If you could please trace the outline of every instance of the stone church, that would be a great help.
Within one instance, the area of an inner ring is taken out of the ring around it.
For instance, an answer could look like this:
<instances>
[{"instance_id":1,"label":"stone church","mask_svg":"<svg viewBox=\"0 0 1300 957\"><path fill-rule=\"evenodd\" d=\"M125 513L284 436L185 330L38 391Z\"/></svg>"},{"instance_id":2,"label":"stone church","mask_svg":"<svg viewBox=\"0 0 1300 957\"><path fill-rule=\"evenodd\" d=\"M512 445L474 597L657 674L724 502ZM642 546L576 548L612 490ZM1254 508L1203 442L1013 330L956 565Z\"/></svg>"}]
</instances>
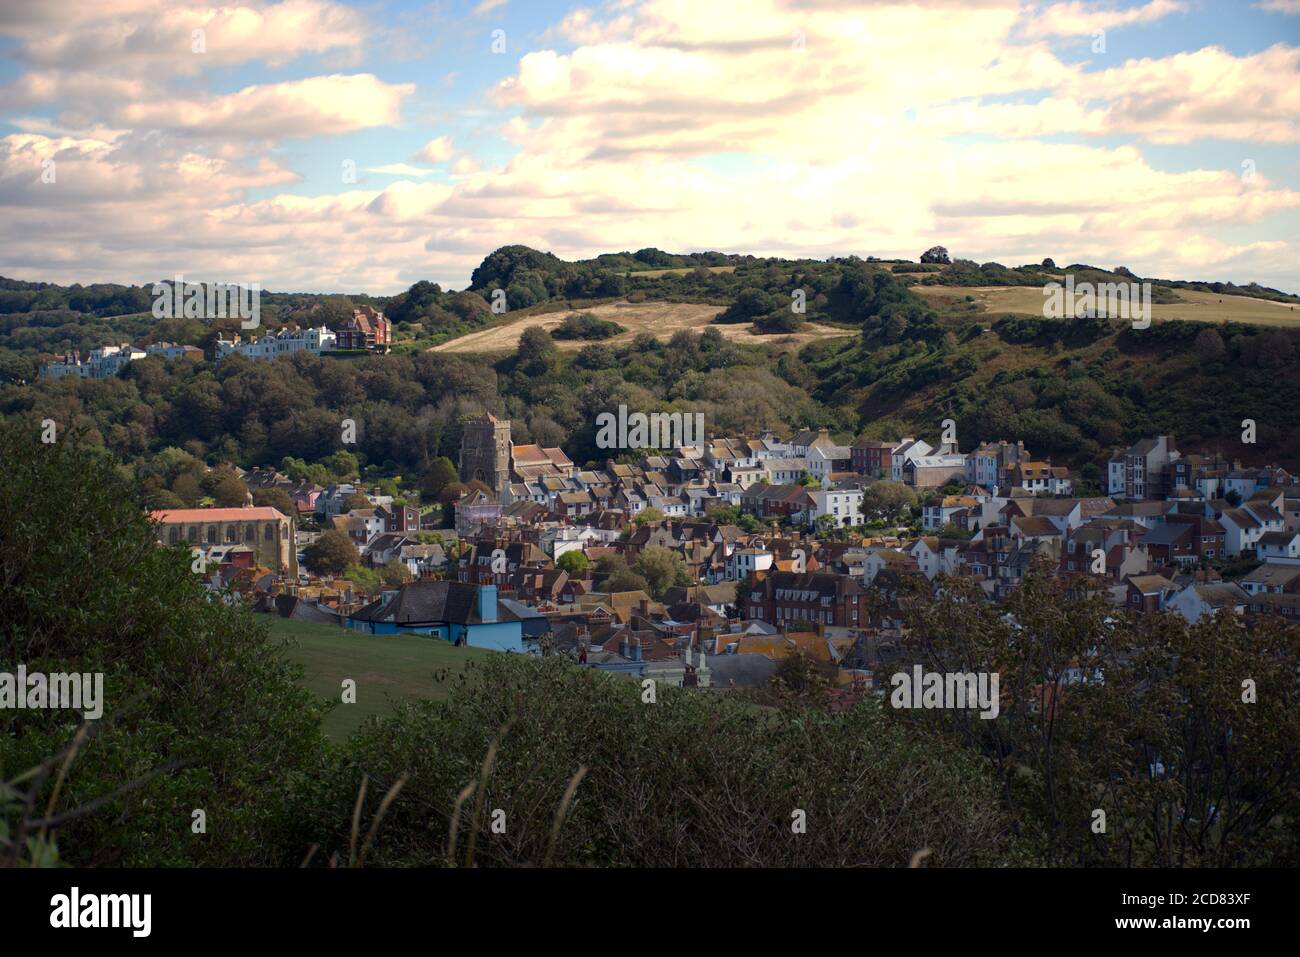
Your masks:
<instances>
[{"instance_id":1,"label":"stone church","mask_svg":"<svg viewBox=\"0 0 1300 957\"><path fill-rule=\"evenodd\" d=\"M459 461L459 480L466 483L475 480L481 481L494 491L499 499L510 480L511 454L511 424L509 420L499 420L488 412L465 421Z\"/></svg>"}]
</instances>

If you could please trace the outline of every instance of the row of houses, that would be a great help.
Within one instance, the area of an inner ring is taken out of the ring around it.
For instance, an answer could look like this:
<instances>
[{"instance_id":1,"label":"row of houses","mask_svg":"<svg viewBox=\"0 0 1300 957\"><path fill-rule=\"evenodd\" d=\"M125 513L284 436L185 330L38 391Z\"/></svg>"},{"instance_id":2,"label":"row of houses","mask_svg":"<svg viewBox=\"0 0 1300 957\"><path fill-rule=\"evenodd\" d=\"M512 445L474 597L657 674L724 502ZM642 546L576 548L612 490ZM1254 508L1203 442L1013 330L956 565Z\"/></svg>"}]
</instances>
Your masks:
<instances>
[{"instance_id":1,"label":"row of houses","mask_svg":"<svg viewBox=\"0 0 1300 957\"><path fill-rule=\"evenodd\" d=\"M1107 460L1106 491L1113 497L1139 501L1146 500L1181 499L1209 500L1233 497L1245 499L1257 492L1271 487L1291 485L1295 480L1287 471L1276 466L1244 467L1239 459L1229 460L1220 453L1184 455L1176 448L1173 435L1161 435L1141 440Z\"/></svg>"},{"instance_id":2,"label":"row of houses","mask_svg":"<svg viewBox=\"0 0 1300 957\"><path fill-rule=\"evenodd\" d=\"M89 350L84 356L77 352L70 352L52 361L41 364L40 375L44 378L56 379L71 376L87 379L103 379L115 376L131 362L141 360L150 356L158 356L165 359L186 358L200 361L203 357L202 350L195 347L168 342L151 343L142 349L126 343L104 346Z\"/></svg>"},{"instance_id":3,"label":"row of houses","mask_svg":"<svg viewBox=\"0 0 1300 957\"><path fill-rule=\"evenodd\" d=\"M335 332L324 326L300 328L293 324L259 337L244 339L237 332L229 340L219 335L214 343L214 357L217 362L235 353L256 360L272 359L282 355L304 352L317 356L333 351L358 350L387 353L391 347L391 322L370 306L362 306ZM102 379L114 377L131 362L155 356L167 359L185 358L200 361L204 358L203 350L193 346L161 341L140 347L125 343L94 348L85 353L69 352L41 365L40 377L53 379L74 376L85 379Z\"/></svg>"},{"instance_id":4,"label":"row of houses","mask_svg":"<svg viewBox=\"0 0 1300 957\"><path fill-rule=\"evenodd\" d=\"M1066 469L1030 459L1022 443L983 445L970 455L910 438L892 442L866 441L847 446L836 444L825 429L802 431L785 440L769 432L754 438L718 438L703 443L607 460L603 468L580 468L560 449L511 442L509 422L485 413L466 422L460 460L460 480L485 484L489 492L460 504L457 527L464 533L475 523L495 521L504 509L521 502L534 503L561 517L576 518L609 509L636 515L650 507L671 518L702 517L718 506L738 506L760 518L804 521L811 526L824 519L838 527L863 525L862 492L871 480L890 479L924 491L955 482L993 481L989 488L1000 487L1026 494L1067 495L1074 487Z\"/></svg>"},{"instance_id":5,"label":"row of houses","mask_svg":"<svg viewBox=\"0 0 1300 957\"><path fill-rule=\"evenodd\" d=\"M274 359L280 356L303 352L316 356L335 351L364 351L386 353L391 349L391 323L382 313L363 305L353 311L336 332L325 326L300 328L294 325L287 326L275 332L245 340L237 333L229 340L219 336L215 342L215 359L219 361L231 355L238 354L254 360Z\"/></svg>"}]
</instances>

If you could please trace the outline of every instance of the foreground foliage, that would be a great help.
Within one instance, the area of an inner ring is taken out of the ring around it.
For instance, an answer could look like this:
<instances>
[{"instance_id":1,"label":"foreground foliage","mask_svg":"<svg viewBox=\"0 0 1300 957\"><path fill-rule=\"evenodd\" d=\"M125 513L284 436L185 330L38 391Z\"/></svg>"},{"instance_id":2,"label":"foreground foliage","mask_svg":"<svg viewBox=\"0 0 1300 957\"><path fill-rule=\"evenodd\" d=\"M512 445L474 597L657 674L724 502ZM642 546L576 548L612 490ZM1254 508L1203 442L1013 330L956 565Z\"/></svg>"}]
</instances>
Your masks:
<instances>
[{"instance_id":1,"label":"foreground foliage","mask_svg":"<svg viewBox=\"0 0 1300 957\"><path fill-rule=\"evenodd\" d=\"M981 762L925 733L887 721L874 701L840 717L805 709L770 710L660 685L655 703L644 703L641 684L550 658L498 656L469 667L444 703L411 703L359 732L340 776L317 804L325 854L347 854L349 813L362 777L372 780L367 820L388 787L405 777L405 784L385 815L374 863L413 865L465 864L490 865L560 864L653 867L718 866L906 866L918 851L929 849L927 864L953 866L997 863L1004 848L995 781ZM795 833L795 811L806 814L806 833ZM584 767L567 809L565 790ZM565 812L554 848L551 835L561 808ZM494 813L505 831L493 832Z\"/></svg>"}]
</instances>

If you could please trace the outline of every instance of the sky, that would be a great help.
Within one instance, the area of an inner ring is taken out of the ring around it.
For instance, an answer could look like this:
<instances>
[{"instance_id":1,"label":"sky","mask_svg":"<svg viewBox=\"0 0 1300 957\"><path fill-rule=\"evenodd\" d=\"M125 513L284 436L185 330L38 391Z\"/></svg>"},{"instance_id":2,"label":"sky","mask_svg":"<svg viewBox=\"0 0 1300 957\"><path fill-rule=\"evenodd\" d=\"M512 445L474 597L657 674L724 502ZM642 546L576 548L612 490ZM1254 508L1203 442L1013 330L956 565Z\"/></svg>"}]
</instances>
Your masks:
<instances>
[{"instance_id":1,"label":"sky","mask_svg":"<svg viewBox=\"0 0 1300 957\"><path fill-rule=\"evenodd\" d=\"M223 6L186 0L0 0L0 276L63 283L146 283L180 274L193 281L258 282L264 290L393 294L422 279L459 289L488 252L518 242L573 259L645 247L779 256L915 258L935 243L976 262L1123 265L1144 276L1260 283L1300 294L1300 0L1047 0L618 0L590 5L534 0L373 1L225 0Z\"/></svg>"}]
</instances>

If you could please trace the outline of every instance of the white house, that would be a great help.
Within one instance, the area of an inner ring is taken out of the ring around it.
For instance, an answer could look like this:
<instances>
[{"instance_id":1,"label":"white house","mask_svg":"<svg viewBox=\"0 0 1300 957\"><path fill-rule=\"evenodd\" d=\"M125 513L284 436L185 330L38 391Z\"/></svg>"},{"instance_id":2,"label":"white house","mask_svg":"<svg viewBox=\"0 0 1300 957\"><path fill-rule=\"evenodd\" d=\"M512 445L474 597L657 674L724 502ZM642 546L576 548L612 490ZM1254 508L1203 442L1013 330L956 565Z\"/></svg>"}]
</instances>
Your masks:
<instances>
[{"instance_id":1,"label":"white house","mask_svg":"<svg viewBox=\"0 0 1300 957\"><path fill-rule=\"evenodd\" d=\"M1235 615L1242 615L1250 596L1234 582L1191 583L1167 601L1165 608L1179 612L1190 623L1195 623L1204 615L1213 615L1221 610L1225 610Z\"/></svg>"},{"instance_id":2,"label":"white house","mask_svg":"<svg viewBox=\"0 0 1300 957\"><path fill-rule=\"evenodd\" d=\"M1234 556L1255 551L1260 540L1269 532L1283 532L1284 522L1282 516L1270 507L1247 504L1239 508L1226 510L1220 515L1218 520L1225 530L1225 553L1229 556Z\"/></svg>"},{"instance_id":3,"label":"white house","mask_svg":"<svg viewBox=\"0 0 1300 957\"><path fill-rule=\"evenodd\" d=\"M820 481L825 481L835 469L835 462L848 463L851 459L851 452L848 447L819 443L810 448L806 458L809 473Z\"/></svg>"},{"instance_id":4,"label":"white house","mask_svg":"<svg viewBox=\"0 0 1300 957\"><path fill-rule=\"evenodd\" d=\"M273 333L244 341L237 332L231 341L220 337L216 341L216 353L215 358L219 361L232 354L239 354L255 360L272 359L280 355L290 354L303 351L319 356L322 352L333 351L337 342L335 334L325 326L301 329L286 327Z\"/></svg>"},{"instance_id":5,"label":"white house","mask_svg":"<svg viewBox=\"0 0 1300 957\"><path fill-rule=\"evenodd\" d=\"M842 488L840 489L816 489L808 492L813 504L807 512L809 526L815 526L819 517L823 515L828 515L835 519L835 524L840 527L859 526L865 524L861 509L862 503L862 490L854 488Z\"/></svg>"},{"instance_id":6,"label":"white house","mask_svg":"<svg viewBox=\"0 0 1300 957\"><path fill-rule=\"evenodd\" d=\"M1257 557L1268 563L1291 565L1300 565L1300 533L1288 531L1270 531L1260 537L1256 547Z\"/></svg>"},{"instance_id":7,"label":"white house","mask_svg":"<svg viewBox=\"0 0 1300 957\"><path fill-rule=\"evenodd\" d=\"M40 374L42 378L60 378L70 375L88 379L102 379L114 376L130 362L146 358L147 353L124 342L119 346L104 346L90 350L84 363L76 353L69 353L59 360L41 366Z\"/></svg>"},{"instance_id":8,"label":"white house","mask_svg":"<svg viewBox=\"0 0 1300 957\"><path fill-rule=\"evenodd\" d=\"M907 462L927 456L934 452L934 448L923 440L904 440L903 444L893 451L891 457L891 472L890 477L893 481L904 482L904 467ZM964 472L964 458L962 467Z\"/></svg>"},{"instance_id":9,"label":"white house","mask_svg":"<svg viewBox=\"0 0 1300 957\"><path fill-rule=\"evenodd\" d=\"M895 549L870 547L862 564L864 585L870 585L879 573L887 568L915 569L917 563L913 557L905 552Z\"/></svg>"},{"instance_id":10,"label":"white house","mask_svg":"<svg viewBox=\"0 0 1300 957\"><path fill-rule=\"evenodd\" d=\"M925 506L923 510L923 529L937 531L954 522L959 513L966 512L968 516L976 516L977 521L973 523L967 522L974 528L979 527L978 519L981 514L981 503L976 497L968 495L944 496L937 504Z\"/></svg>"},{"instance_id":11,"label":"white house","mask_svg":"<svg viewBox=\"0 0 1300 957\"><path fill-rule=\"evenodd\" d=\"M764 475L769 485L784 485L796 483L809 469L807 460L802 458L769 458L762 461ZM735 477L733 473L733 482Z\"/></svg>"},{"instance_id":12,"label":"white house","mask_svg":"<svg viewBox=\"0 0 1300 957\"><path fill-rule=\"evenodd\" d=\"M916 560L921 572L931 581L939 574L956 574L961 564L959 551L955 546L949 545L945 547L937 537L929 536L920 538L905 550Z\"/></svg>"},{"instance_id":13,"label":"white house","mask_svg":"<svg viewBox=\"0 0 1300 957\"><path fill-rule=\"evenodd\" d=\"M753 572L770 570L773 564L773 553L764 546L736 548L726 560L726 579L731 580L744 580Z\"/></svg>"}]
</instances>

